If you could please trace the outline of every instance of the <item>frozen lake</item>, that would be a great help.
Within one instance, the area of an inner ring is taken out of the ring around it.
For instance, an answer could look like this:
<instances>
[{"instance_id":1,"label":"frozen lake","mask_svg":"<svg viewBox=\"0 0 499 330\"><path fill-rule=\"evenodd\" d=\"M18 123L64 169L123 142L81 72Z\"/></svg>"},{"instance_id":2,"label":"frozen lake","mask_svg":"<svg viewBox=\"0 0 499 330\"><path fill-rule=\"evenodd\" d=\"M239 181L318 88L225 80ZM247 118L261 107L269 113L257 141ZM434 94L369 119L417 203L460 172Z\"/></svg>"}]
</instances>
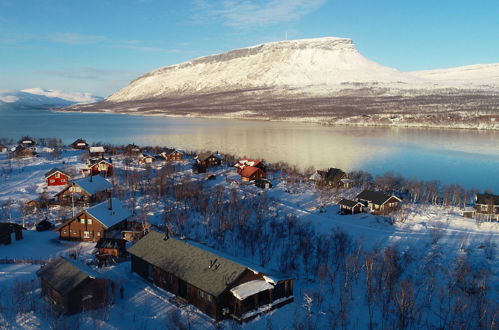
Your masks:
<instances>
[{"instance_id":1,"label":"frozen lake","mask_svg":"<svg viewBox=\"0 0 499 330\"><path fill-rule=\"evenodd\" d=\"M0 137L9 137L17 139L24 135L36 137L60 137L68 144L81 136L91 142L102 141L115 144L128 144L173 146L189 150L209 150L256 158L262 158L270 162L284 161L302 168L313 167L317 168L338 167L345 170L362 169L375 174L382 174L388 171L401 174L406 177L424 180L439 180L443 183L458 183L468 188L492 189L499 193L499 132L438 129L334 127L297 123L186 118L148 117L106 114L56 113L40 110L0 111Z\"/></svg>"}]
</instances>

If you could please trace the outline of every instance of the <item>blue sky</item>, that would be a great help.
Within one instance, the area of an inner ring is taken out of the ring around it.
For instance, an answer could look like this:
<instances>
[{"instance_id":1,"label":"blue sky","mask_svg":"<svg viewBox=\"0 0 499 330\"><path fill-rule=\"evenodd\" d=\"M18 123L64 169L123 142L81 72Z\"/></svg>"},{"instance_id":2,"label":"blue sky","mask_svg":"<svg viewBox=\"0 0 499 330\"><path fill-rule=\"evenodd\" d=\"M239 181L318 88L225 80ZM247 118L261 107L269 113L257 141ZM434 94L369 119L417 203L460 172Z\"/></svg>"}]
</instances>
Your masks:
<instances>
[{"instance_id":1,"label":"blue sky","mask_svg":"<svg viewBox=\"0 0 499 330\"><path fill-rule=\"evenodd\" d=\"M335 36L352 38L360 52L376 62L405 71L499 62L499 0L342 0L260 0L256 1L244 0L92 0L78 1L56 0L0 0L0 89L18 89L34 87L85 92L106 96L119 89L138 76L155 68L174 64L194 58L266 42L284 39L286 32L289 39Z\"/></svg>"}]
</instances>

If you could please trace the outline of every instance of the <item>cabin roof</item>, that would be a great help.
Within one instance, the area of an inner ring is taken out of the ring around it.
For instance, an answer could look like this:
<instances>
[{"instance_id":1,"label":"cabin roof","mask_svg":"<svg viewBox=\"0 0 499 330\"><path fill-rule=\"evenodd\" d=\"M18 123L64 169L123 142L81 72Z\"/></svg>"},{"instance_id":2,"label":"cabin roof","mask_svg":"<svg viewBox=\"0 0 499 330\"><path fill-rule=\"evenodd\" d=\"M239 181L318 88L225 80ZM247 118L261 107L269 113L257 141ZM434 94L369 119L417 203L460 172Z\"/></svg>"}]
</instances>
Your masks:
<instances>
[{"instance_id":1,"label":"cabin roof","mask_svg":"<svg viewBox=\"0 0 499 330\"><path fill-rule=\"evenodd\" d=\"M360 204L359 202L346 199L343 199L337 204L342 205L349 207L353 207L358 204Z\"/></svg>"},{"instance_id":2,"label":"cabin roof","mask_svg":"<svg viewBox=\"0 0 499 330\"><path fill-rule=\"evenodd\" d=\"M359 199L369 201L375 204L380 205L384 204L387 201L392 197L393 197L397 198L400 202L400 198L397 197L393 195L389 195L382 192L375 191L369 190L364 190L355 198Z\"/></svg>"},{"instance_id":3,"label":"cabin roof","mask_svg":"<svg viewBox=\"0 0 499 330\"><path fill-rule=\"evenodd\" d=\"M90 195L93 195L101 191L112 188L112 183L107 180L99 175L93 175L95 176L90 176L78 179L73 181L74 184L78 186ZM67 190L71 185L71 183L62 191L57 194L58 195Z\"/></svg>"},{"instance_id":4,"label":"cabin roof","mask_svg":"<svg viewBox=\"0 0 499 330\"><path fill-rule=\"evenodd\" d=\"M65 295L69 293L79 286L80 284L89 279L103 278L101 274L92 269L86 265L69 258L62 257L60 256L55 259L44 266L37 271L37 275L44 281L46 282L60 294Z\"/></svg>"},{"instance_id":5,"label":"cabin roof","mask_svg":"<svg viewBox=\"0 0 499 330\"><path fill-rule=\"evenodd\" d=\"M80 138L76 140L72 143L72 145L80 143L85 143L86 145L86 141L84 139Z\"/></svg>"},{"instance_id":6,"label":"cabin roof","mask_svg":"<svg viewBox=\"0 0 499 330\"><path fill-rule=\"evenodd\" d=\"M46 173L44 174L45 178L47 178L58 172L66 176L71 177L67 173L63 171L58 168L53 168L53 169Z\"/></svg>"},{"instance_id":7,"label":"cabin roof","mask_svg":"<svg viewBox=\"0 0 499 330\"><path fill-rule=\"evenodd\" d=\"M204 161L208 159L208 158L212 156L219 159L222 159L222 156L220 154L211 152L203 152L196 156L196 160L197 159L201 161Z\"/></svg>"},{"instance_id":8,"label":"cabin roof","mask_svg":"<svg viewBox=\"0 0 499 330\"><path fill-rule=\"evenodd\" d=\"M106 238L102 237L97 243L95 247L95 248L100 249L98 248L117 249L124 249L126 245L126 241L124 239L112 238Z\"/></svg>"},{"instance_id":9,"label":"cabin roof","mask_svg":"<svg viewBox=\"0 0 499 330\"><path fill-rule=\"evenodd\" d=\"M170 273L196 287L216 297L223 293L231 284L245 272L249 270L266 276L269 281L277 281L290 278L289 276L275 272L263 270L259 267L251 265L236 258L210 248L198 243L186 240L182 240L172 237L166 238L165 234L154 231L150 231L149 233L128 249L129 253L146 261Z\"/></svg>"},{"instance_id":10,"label":"cabin roof","mask_svg":"<svg viewBox=\"0 0 499 330\"><path fill-rule=\"evenodd\" d=\"M489 204L491 200L493 203L493 205L499 205L499 195L489 194L490 193L486 193L482 194L476 194L476 204Z\"/></svg>"},{"instance_id":11,"label":"cabin roof","mask_svg":"<svg viewBox=\"0 0 499 330\"><path fill-rule=\"evenodd\" d=\"M126 219L132 215L128 210L124 208L120 200L116 198L112 198L112 209L109 209L109 201L106 201L89 208L85 211L94 218L96 219L108 228Z\"/></svg>"},{"instance_id":12,"label":"cabin roof","mask_svg":"<svg viewBox=\"0 0 499 330\"><path fill-rule=\"evenodd\" d=\"M246 166L241 170L240 174L242 177L246 177L248 178L252 176L255 173L260 170L261 172L261 169L257 167L250 166Z\"/></svg>"},{"instance_id":13,"label":"cabin roof","mask_svg":"<svg viewBox=\"0 0 499 330\"><path fill-rule=\"evenodd\" d=\"M108 163L108 164L112 165L112 161L110 159L102 158L91 158L93 159L89 159L88 162L90 166L93 166L102 162Z\"/></svg>"},{"instance_id":14,"label":"cabin roof","mask_svg":"<svg viewBox=\"0 0 499 330\"><path fill-rule=\"evenodd\" d=\"M92 153L104 153L105 151L104 147L100 146L92 146L94 147L89 147L89 152Z\"/></svg>"}]
</instances>

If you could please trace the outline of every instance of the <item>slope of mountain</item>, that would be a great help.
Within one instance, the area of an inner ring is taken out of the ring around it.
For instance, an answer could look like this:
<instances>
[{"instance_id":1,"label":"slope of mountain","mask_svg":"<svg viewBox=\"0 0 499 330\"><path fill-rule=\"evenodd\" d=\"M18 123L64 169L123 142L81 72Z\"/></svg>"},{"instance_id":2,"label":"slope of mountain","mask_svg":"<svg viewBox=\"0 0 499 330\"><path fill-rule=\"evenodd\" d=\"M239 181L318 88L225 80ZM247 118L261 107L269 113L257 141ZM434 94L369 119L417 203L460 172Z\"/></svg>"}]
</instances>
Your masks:
<instances>
[{"instance_id":1,"label":"slope of mountain","mask_svg":"<svg viewBox=\"0 0 499 330\"><path fill-rule=\"evenodd\" d=\"M8 90L0 91L0 107L49 108L59 108L74 104L86 104L101 101L101 97L94 96L88 93L71 93L54 90L46 90L39 88L31 88L33 89L15 90Z\"/></svg>"},{"instance_id":2,"label":"slope of mountain","mask_svg":"<svg viewBox=\"0 0 499 330\"><path fill-rule=\"evenodd\" d=\"M493 64L481 64L457 67L453 68L428 70L421 71L407 72L412 76L432 81L438 84L453 87L469 88L470 87L481 88L487 88L499 89L499 63L495 63Z\"/></svg>"},{"instance_id":3,"label":"slope of mountain","mask_svg":"<svg viewBox=\"0 0 499 330\"><path fill-rule=\"evenodd\" d=\"M293 91L304 92L316 95L326 95L346 87L350 84L370 84L395 86L403 88L410 84L423 83L422 79L401 73L395 69L383 66L369 60L359 53L350 39L328 37L324 38L274 42L231 51L222 54L203 57L179 64L158 69L144 75L109 97L109 101L117 102L162 97L181 94L183 95L258 88L275 89L281 91Z\"/></svg>"}]
</instances>

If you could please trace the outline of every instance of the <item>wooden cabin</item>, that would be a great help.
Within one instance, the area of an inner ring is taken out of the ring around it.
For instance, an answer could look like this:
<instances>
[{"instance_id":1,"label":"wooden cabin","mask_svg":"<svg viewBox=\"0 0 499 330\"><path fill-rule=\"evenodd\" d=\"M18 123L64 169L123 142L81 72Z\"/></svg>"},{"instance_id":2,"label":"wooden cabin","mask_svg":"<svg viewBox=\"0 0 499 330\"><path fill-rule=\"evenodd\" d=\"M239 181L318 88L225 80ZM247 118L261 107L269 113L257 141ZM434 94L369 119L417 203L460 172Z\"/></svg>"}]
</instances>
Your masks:
<instances>
[{"instance_id":1,"label":"wooden cabin","mask_svg":"<svg viewBox=\"0 0 499 330\"><path fill-rule=\"evenodd\" d=\"M318 170L313 174L309 178L309 180L319 184L331 186L335 188L346 188L350 187L351 180L348 179L346 173L340 169L334 168L330 168L327 170Z\"/></svg>"},{"instance_id":2,"label":"wooden cabin","mask_svg":"<svg viewBox=\"0 0 499 330\"><path fill-rule=\"evenodd\" d=\"M359 202L346 199L343 199L338 203L340 207L340 213L344 215L349 214L354 214L361 213L363 210L363 205Z\"/></svg>"},{"instance_id":3,"label":"wooden cabin","mask_svg":"<svg viewBox=\"0 0 499 330\"><path fill-rule=\"evenodd\" d=\"M36 147L34 148L29 148L18 145L11 154L11 157L16 158L25 158L32 157L36 156Z\"/></svg>"},{"instance_id":4,"label":"wooden cabin","mask_svg":"<svg viewBox=\"0 0 499 330\"><path fill-rule=\"evenodd\" d=\"M372 214L386 215L396 209L402 201L401 199L394 195L388 195L383 192L374 191L368 190L363 190L360 194L356 196L358 202L369 209Z\"/></svg>"},{"instance_id":5,"label":"wooden cabin","mask_svg":"<svg viewBox=\"0 0 499 330\"><path fill-rule=\"evenodd\" d=\"M130 144L125 147L125 155L129 157L134 157L139 156L142 152L140 147L134 144Z\"/></svg>"},{"instance_id":6,"label":"wooden cabin","mask_svg":"<svg viewBox=\"0 0 499 330\"><path fill-rule=\"evenodd\" d=\"M139 164L150 164L156 161L156 156L148 152L144 152L139 155L138 160Z\"/></svg>"},{"instance_id":7,"label":"wooden cabin","mask_svg":"<svg viewBox=\"0 0 499 330\"><path fill-rule=\"evenodd\" d=\"M240 173L244 168L249 167L255 167L260 169L265 173L267 170L267 164L262 160L254 160L246 158L242 159L241 159L234 165L237 169L237 172Z\"/></svg>"},{"instance_id":8,"label":"wooden cabin","mask_svg":"<svg viewBox=\"0 0 499 330\"><path fill-rule=\"evenodd\" d=\"M99 240L96 245L97 253L96 257L100 265L104 265L108 264L112 262L117 262L121 260L126 257L127 253L126 248L126 240L119 238L108 238L104 237Z\"/></svg>"},{"instance_id":9,"label":"wooden cabin","mask_svg":"<svg viewBox=\"0 0 499 330\"><path fill-rule=\"evenodd\" d=\"M101 274L82 263L72 259L64 257L57 257L57 258L43 266L36 272L40 280L42 295L57 309L64 314L68 315L99 308L106 306L110 300L108 294L110 290L111 281L107 279Z\"/></svg>"},{"instance_id":10,"label":"wooden cabin","mask_svg":"<svg viewBox=\"0 0 499 330\"><path fill-rule=\"evenodd\" d=\"M25 148L31 149L32 151L36 151L36 141L32 138L28 136L25 136L18 141L18 145Z\"/></svg>"},{"instance_id":11,"label":"wooden cabin","mask_svg":"<svg viewBox=\"0 0 499 330\"><path fill-rule=\"evenodd\" d=\"M91 176L75 180L69 183L65 188L55 195L55 196L61 205L72 205L73 203L77 205L87 205L95 202L99 202L107 198L109 191L112 187L112 183L97 174L96 176Z\"/></svg>"},{"instance_id":12,"label":"wooden cabin","mask_svg":"<svg viewBox=\"0 0 499 330\"><path fill-rule=\"evenodd\" d=\"M44 219L36 224L36 231L40 232L45 231L51 230L55 227L54 226L48 219Z\"/></svg>"},{"instance_id":13,"label":"wooden cabin","mask_svg":"<svg viewBox=\"0 0 499 330\"><path fill-rule=\"evenodd\" d=\"M70 175L57 168L55 168L44 174L47 185L48 186L57 186L66 185L68 184L70 179L71 179Z\"/></svg>"},{"instance_id":14,"label":"wooden cabin","mask_svg":"<svg viewBox=\"0 0 499 330\"><path fill-rule=\"evenodd\" d=\"M499 221L499 195L489 194L488 192L483 194L476 194L475 199L475 207L477 215L488 220L495 220Z\"/></svg>"},{"instance_id":15,"label":"wooden cabin","mask_svg":"<svg viewBox=\"0 0 499 330\"><path fill-rule=\"evenodd\" d=\"M101 146L94 146L88 148L89 157L94 158L103 158L105 154L105 148Z\"/></svg>"},{"instance_id":16,"label":"wooden cabin","mask_svg":"<svg viewBox=\"0 0 499 330\"><path fill-rule=\"evenodd\" d=\"M0 153L4 153L8 152L8 147L2 144L0 144Z\"/></svg>"},{"instance_id":17,"label":"wooden cabin","mask_svg":"<svg viewBox=\"0 0 499 330\"><path fill-rule=\"evenodd\" d=\"M80 138L76 140L70 146L74 149L82 150L86 150L88 148L88 144L84 139Z\"/></svg>"},{"instance_id":18,"label":"wooden cabin","mask_svg":"<svg viewBox=\"0 0 499 330\"><path fill-rule=\"evenodd\" d=\"M22 230L25 228L20 225L14 223L0 222L0 245L7 245L12 243L12 241L13 237L14 237L16 241L21 240L23 239L23 235Z\"/></svg>"},{"instance_id":19,"label":"wooden cabin","mask_svg":"<svg viewBox=\"0 0 499 330\"><path fill-rule=\"evenodd\" d=\"M261 168L250 166L246 166L238 173L240 174L243 181L253 181L259 179L264 179L265 177L265 173Z\"/></svg>"},{"instance_id":20,"label":"wooden cabin","mask_svg":"<svg viewBox=\"0 0 499 330\"><path fill-rule=\"evenodd\" d=\"M217 321L228 318L232 318L238 321L245 321L263 312L268 311L293 301L293 278L281 273L264 269L192 241L182 240L155 231L151 231L127 250L131 257L132 271L159 287L164 289L180 297Z\"/></svg>"},{"instance_id":21,"label":"wooden cabin","mask_svg":"<svg viewBox=\"0 0 499 330\"><path fill-rule=\"evenodd\" d=\"M113 174L113 164L111 159L99 158L95 159L87 159L86 164L86 168L82 170L82 175L84 176L97 175L101 175L107 177L112 176Z\"/></svg>"},{"instance_id":22,"label":"wooden cabin","mask_svg":"<svg viewBox=\"0 0 499 330\"><path fill-rule=\"evenodd\" d=\"M195 158L197 163L202 166L206 168L208 168L221 165L222 157L221 155L217 153L205 152L200 154Z\"/></svg>"},{"instance_id":23,"label":"wooden cabin","mask_svg":"<svg viewBox=\"0 0 499 330\"><path fill-rule=\"evenodd\" d=\"M79 213L74 217L68 220L55 229L59 234L59 240L71 240L91 242L96 242L105 237L112 237L121 238L121 231L127 229L127 219L131 215L129 211L124 208L120 200L113 198L108 200L87 209Z\"/></svg>"},{"instance_id":24,"label":"wooden cabin","mask_svg":"<svg viewBox=\"0 0 499 330\"><path fill-rule=\"evenodd\" d=\"M169 149L165 151L160 153L159 155L167 161L179 161L183 159L185 154L184 151L177 149Z\"/></svg>"}]
</instances>

